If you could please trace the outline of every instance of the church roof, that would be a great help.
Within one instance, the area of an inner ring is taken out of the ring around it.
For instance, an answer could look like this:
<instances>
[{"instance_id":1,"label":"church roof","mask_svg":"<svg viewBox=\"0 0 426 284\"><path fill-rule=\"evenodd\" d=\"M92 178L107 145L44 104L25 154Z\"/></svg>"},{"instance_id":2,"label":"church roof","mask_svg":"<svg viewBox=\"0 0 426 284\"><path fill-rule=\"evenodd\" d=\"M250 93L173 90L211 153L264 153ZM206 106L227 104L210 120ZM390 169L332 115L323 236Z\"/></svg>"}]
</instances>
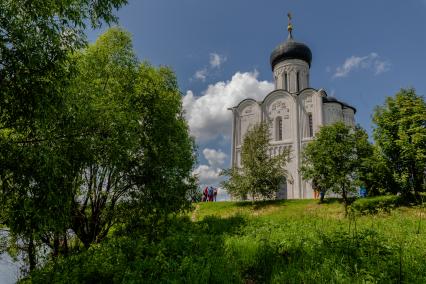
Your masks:
<instances>
[{"instance_id":1,"label":"church roof","mask_svg":"<svg viewBox=\"0 0 426 284\"><path fill-rule=\"evenodd\" d=\"M290 33L289 38L284 42L277 46L272 52L270 58L270 63L273 70L275 65L285 60L290 59L299 59L307 62L310 67L312 59L312 53L308 46L303 43L298 42L294 41Z\"/></svg>"},{"instance_id":2,"label":"church roof","mask_svg":"<svg viewBox=\"0 0 426 284\"><path fill-rule=\"evenodd\" d=\"M353 109L356 114L356 108L350 105L345 102L337 100L335 97L329 96L325 96L327 97L323 97L323 103L337 103L341 105L345 108L349 108Z\"/></svg>"}]
</instances>

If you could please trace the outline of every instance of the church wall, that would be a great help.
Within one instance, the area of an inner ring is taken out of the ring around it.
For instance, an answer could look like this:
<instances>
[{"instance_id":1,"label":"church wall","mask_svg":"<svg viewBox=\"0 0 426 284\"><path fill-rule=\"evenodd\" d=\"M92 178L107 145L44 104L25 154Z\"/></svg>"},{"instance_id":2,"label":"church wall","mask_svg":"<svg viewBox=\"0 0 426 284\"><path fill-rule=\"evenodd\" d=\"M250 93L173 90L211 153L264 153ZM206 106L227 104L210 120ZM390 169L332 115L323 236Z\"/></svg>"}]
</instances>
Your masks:
<instances>
[{"instance_id":1,"label":"church wall","mask_svg":"<svg viewBox=\"0 0 426 284\"><path fill-rule=\"evenodd\" d=\"M297 102L297 97L282 90L277 90L267 95L262 105L263 119L271 122L270 126L271 134L271 140L270 155L273 156L281 152L285 148L290 148L291 154L290 153L291 160L287 165L287 169L289 176L286 180L285 184L282 189L277 195L278 197L291 199L298 198L299 194L296 189L300 188L297 186L298 162L297 140L298 134L297 123L298 119ZM276 130L278 126L276 122L278 117L282 118L282 140L278 139Z\"/></svg>"},{"instance_id":2,"label":"church wall","mask_svg":"<svg viewBox=\"0 0 426 284\"><path fill-rule=\"evenodd\" d=\"M318 124L316 112L318 111L315 105L315 99L314 97L315 91L311 89L305 91L298 96L298 100L300 108L299 113L299 122L300 132L302 139L308 139L313 138L315 125Z\"/></svg>"},{"instance_id":3,"label":"church wall","mask_svg":"<svg viewBox=\"0 0 426 284\"><path fill-rule=\"evenodd\" d=\"M233 123L232 144L233 142L231 162L232 166L241 167L241 145L245 136L247 132L252 126L261 121L261 110L259 104L253 100L249 99L240 103L236 109L233 109L234 118Z\"/></svg>"},{"instance_id":4,"label":"church wall","mask_svg":"<svg viewBox=\"0 0 426 284\"><path fill-rule=\"evenodd\" d=\"M354 110L350 108L343 108L343 119L344 123L348 126L355 126L354 114Z\"/></svg>"},{"instance_id":5,"label":"church wall","mask_svg":"<svg viewBox=\"0 0 426 284\"><path fill-rule=\"evenodd\" d=\"M240 146L242 143L246 134L251 127L257 123L259 123L261 119L261 111L259 106L257 102L253 101L248 101L238 107L238 118L239 125L237 133L237 146Z\"/></svg>"},{"instance_id":6,"label":"church wall","mask_svg":"<svg viewBox=\"0 0 426 284\"><path fill-rule=\"evenodd\" d=\"M295 119L294 114L294 99L288 93L282 92L277 92L270 95L265 101L262 108L264 113L263 118L264 120L269 122L272 143L288 143L293 140L294 134L293 135L294 129L293 124Z\"/></svg>"},{"instance_id":7,"label":"church wall","mask_svg":"<svg viewBox=\"0 0 426 284\"><path fill-rule=\"evenodd\" d=\"M343 118L342 107L340 103L335 103L331 102L333 103L325 103L323 104L324 114L324 124L326 125L330 125L335 123L339 121L343 121Z\"/></svg>"},{"instance_id":8,"label":"church wall","mask_svg":"<svg viewBox=\"0 0 426 284\"><path fill-rule=\"evenodd\" d=\"M298 124L300 136L300 151L297 156L298 156L299 165L297 167L298 170L302 164L302 156L304 147L312 140L315 134L323 123L322 112L323 114L322 103L322 98L323 94L321 91L317 91L313 89L307 89L302 92L298 97L299 107L299 122ZM303 180L299 172L299 171L295 174L297 174L299 180L300 188L299 198L313 198L314 195L310 181Z\"/></svg>"}]
</instances>

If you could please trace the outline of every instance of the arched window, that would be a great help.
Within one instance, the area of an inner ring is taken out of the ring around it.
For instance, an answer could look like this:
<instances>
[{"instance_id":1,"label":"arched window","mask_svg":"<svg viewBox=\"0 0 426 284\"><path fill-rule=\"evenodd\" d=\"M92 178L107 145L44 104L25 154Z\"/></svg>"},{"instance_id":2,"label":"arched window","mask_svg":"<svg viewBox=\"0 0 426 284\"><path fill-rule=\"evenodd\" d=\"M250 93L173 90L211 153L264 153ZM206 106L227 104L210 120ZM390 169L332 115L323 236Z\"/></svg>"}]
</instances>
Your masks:
<instances>
[{"instance_id":1,"label":"arched window","mask_svg":"<svg viewBox=\"0 0 426 284\"><path fill-rule=\"evenodd\" d=\"M300 79L300 75L298 71L296 74L296 80L297 88L297 92L299 92L300 88L300 81L299 83Z\"/></svg>"},{"instance_id":2,"label":"arched window","mask_svg":"<svg viewBox=\"0 0 426 284\"><path fill-rule=\"evenodd\" d=\"M288 74L286 71L284 74L284 85L283 83L284 87L284 90L287 91L288 91Z\"/></svg>"},{"instance_id":3,"label":"arched window","mask_svg":"<svg viewBox=\"0 0 426 284\"><path fill-rule=\"evenodd\" d=\"M308 115L308 137L313 137L313 122L312 115L310 112Z\"/></svg>"},{"instance_id":4,"label":"arched window","mask_svg":"<svg viewBox=\"0 0 426 284\"><path fill-rule=\"evenodd\" d=\"M283 138L283 130L282 117L280 116L276 118L276 141L281 141Z\"/></svg>"}]
</instances>

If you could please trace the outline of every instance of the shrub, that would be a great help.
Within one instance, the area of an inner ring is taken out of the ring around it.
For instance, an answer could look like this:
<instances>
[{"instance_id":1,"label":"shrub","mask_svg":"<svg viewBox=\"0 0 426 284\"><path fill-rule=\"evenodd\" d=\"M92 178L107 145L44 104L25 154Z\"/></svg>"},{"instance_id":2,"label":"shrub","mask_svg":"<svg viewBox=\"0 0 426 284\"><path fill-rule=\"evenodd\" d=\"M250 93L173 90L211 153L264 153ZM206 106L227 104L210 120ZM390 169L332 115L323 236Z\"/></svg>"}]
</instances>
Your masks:
<instances>
[{"instance_id":1,"label":"shrub","mask_svg":"<svg viewBox=\"0 0 426 284\"><path fill-rule=\"evenodd\" d=\"M385 195L387 196L382 196L363 198L358 199L354 201L351 205L351 209L355 211L355 212L359 212L363 214L373 214L377 213L381 211L388 212L392 209L402 204L402 199L400 196L392 195Z\"/></svg>"}]
</instances>

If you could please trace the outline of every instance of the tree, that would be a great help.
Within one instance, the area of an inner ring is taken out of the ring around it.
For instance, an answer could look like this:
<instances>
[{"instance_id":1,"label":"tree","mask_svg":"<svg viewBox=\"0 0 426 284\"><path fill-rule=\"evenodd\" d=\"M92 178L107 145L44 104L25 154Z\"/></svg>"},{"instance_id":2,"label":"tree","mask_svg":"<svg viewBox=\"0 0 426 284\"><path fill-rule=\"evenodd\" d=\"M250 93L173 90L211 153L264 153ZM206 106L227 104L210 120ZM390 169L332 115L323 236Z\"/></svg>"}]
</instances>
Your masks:
<instances>
[{"instance_id":1,"label":"tree","mask_svg":"<svg viewBox=\"0 0 426 284\"><path fill-rule=\"evenodd\" d=\"M145 63L139 64L133 52L130 35L119 28L112 28L100 37L95 44L80 53L78 58L80 73L74 84L75 96L70 104L74 102L76 111L74 117L80 118L77 125L82 133L92 133L84 138L84 148L88 158L85 165L80 170L77 194L73 201L72 228L86 247L105 238L111 226L117 223L131 223L135 224L155 213L157 219L179 211L190 205L186 193L192 188L194 183L190 174L194 163L194 146L185 121L182 116L181 97L174 74L167 68L163 67L157 69ZM131 222L128 216L134 216Z\"/></svg>"},{"instance_id":2,"label":"tree","mask_svg":"<svg viewBox=\"0 0 426 284\"><path fill-rule=\"evenodd\" d=\"M26 245L30 270L34 269L36 262L36 246L40 241L44 232L52 232L56 235L65 229L69 221L69 215L74 177L80 166L77 157L80 153L69 142L70 137L77 140L79 133L69 133L62 131L72 119L63 119L67 109L65 100L67 96L70 79L75 74L71 54L85 45L86 41L83 31L89 23L93 27L99 27L103 21L108 24L114 22L113 10L125 4L126 0L104 0L98 1L88 0L66 1L53 0L41 1L17 0L5 0L0 2L0 165L0 182L1 222L9 227L11 234L19 237Z\"/></svg>"},{"instance_id":3,"label":"tree","mask_svg":"<svg viewBox=\"0 0 426 284\"><path fill-rule=\"evenodd\" d=\"M373 132L376 145L381 156L384 160L386 165L391 171L395 182L398 186L397 190L387 189L390 191L398 191L407 196L426 190L425 172L426 170L426 104L424 98L415 94L415 89L403 89L393 97L388 97L384 105L376 107L373 117L373 121L376 125Z\"/></svg>"},{"instance_id":4,"label":"tree","mask_svg":"<svg viewBox=\"0 0 426 284\"><path fill-rule=\"evenodd\" d=\"M73 64L69 60L69 54L85 46L86 42L84 31L88 26L95 28L100 27L103 21L108 24L115 22L116 18L113 14L113 10L119 8L127 2L126 0L78 0L74 1L54 0L35 1L29 0L1 0L0 5L0 99L0 129L9 128L24 128L33 127L35 122L40 120L44 121L61 110L62 100L66 94L64 87L68 82L67 78L73 75Z\"/></svg>"},{"instance_id":5,"label":"tree","mask_svg":"<svg viewBox=\"0 0 426 284\"><path fill-rule=\"evenodd\" d=\"M289 160L289 152L288 148L281 153L273 157L269 156L268 152L270 136L268 125L264 122L253 126L247 133L242 144L241 159L241 168L235 167L231 169L224 170L222 174L229 176L229 180L223 182L222 184L228 191L231 195L246 199L248 195L254 200L256 197L271 198L276 194L280 186L286 178L286 172L285 167Z\"/></svg>"},{"instance_id":6,"label":"tree","mask_svg":"<svg viewBox=\"0 0 426 284\"><path fill-rule=\"evenodd\" d=\"M140 126L137 122L142 116L130 101L138 99L135 89L138 70L138 63L134 53L130 35L126 32L119 28L111 28L99 37L95 43L75 54L75 59L78 74L70 85L70 95L67 101L70 111L67 116L73 118L74 122L67 131L76 133L80 133L78 141L70 141L74 146L79 147L82 154L80 158L80 167L74 178L75 187L70 216L70 227L86 247L103 240L107 235L111 227L118 222L123 222L126 213L122 205L123 200L129 200L131 191L136 189L126 172L140 146L138 139Z\"/></svg>"},{"instance_id":7,"label":"tree","mask_svg":"<svg viewBox=\"0 0 426 284\"><path fill-rule=\"evenodd\" d=\"M303 152L303 158L301 170L303 178L307 180L315 180L315 183L324 191L331 191L342 196L345 208L347 214L348 200L348 194L355 191L355 186L359 184L359 171L364 160L372 154L372 147L368 141L368 136L364 130L359 127L352 128L347 126L341 122L328 126L323 126L316 135L313 141L308 144Z\"/></svg>"},{"instance_id":8,"label":"tree","mask_svg":"<svg viewBox=\"0 0 426 284\"><path fill-rule=\"evenodd\" d=\"M364 159L359 170L359 179L363 185L367 190L369 196L374 196L381 195L387 193L397 194L398 185L395 182L393 176L392 169L388 167L386 162L382 155L381 155L377 146L373 144L373 151L372 155Z\"/></svg>"},{"instance_id":9,"label":"tree","mask_svg":"<svg viewBox=\"0 0 426 284\"><path fill-rule=\"evenodd\" d=\"M194 187L194 180L191 175L194 159L194 144L183 116L180 92L173 72L167 67L155 68L146 63L140 63L134 54L130 35L119 28L112 28L100 37L96 43L69 56L75 64L75 75L67 79L66 94L62 101L63 110L47 123L38 121L34 125L38 135L31 137L17 131L2 131L0 158L4 167L0 177L2 209L1 216L12 233L28 243L30 270L36 266L36 248L43 243L51 247L54 256L68 250L68 233L71 229L86 248L95 243L101 242L114 224L130 227L147 222L154 228L151 222L189 208L191 202L187 198L187 192Z\"/></svg>"}]
</instances>

